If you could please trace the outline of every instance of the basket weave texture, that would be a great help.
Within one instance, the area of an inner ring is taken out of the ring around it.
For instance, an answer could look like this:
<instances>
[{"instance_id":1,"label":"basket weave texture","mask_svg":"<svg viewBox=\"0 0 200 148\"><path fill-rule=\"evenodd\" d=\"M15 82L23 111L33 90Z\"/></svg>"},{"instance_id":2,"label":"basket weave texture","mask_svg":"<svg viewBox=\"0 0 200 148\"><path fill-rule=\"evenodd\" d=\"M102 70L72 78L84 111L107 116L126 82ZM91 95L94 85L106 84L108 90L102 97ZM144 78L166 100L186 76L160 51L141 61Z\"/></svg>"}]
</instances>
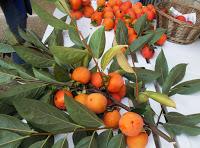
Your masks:
<instances>
[{"instance_id":1,"label":"basket weave texture","mask_svg":"<svg viewBox=\"0 0 200 148\"><path fill-rule=\"evenodd\" d=\"M189 44L197 40L200 35L200 10L197 9L192 6L187 6L183 4L170 2L161 2L156 6L157 16L157 26L160 27L167 29L167 32L168 40L176 43L183 44ZM196 23L197 24L192 25L185 22L182 22L176 19L172 16L161 11L163 7L169 10L172 6L173 7L177 10L183 14L194 13L196 13L197 18Z\"/></svg>"}]
</instances>

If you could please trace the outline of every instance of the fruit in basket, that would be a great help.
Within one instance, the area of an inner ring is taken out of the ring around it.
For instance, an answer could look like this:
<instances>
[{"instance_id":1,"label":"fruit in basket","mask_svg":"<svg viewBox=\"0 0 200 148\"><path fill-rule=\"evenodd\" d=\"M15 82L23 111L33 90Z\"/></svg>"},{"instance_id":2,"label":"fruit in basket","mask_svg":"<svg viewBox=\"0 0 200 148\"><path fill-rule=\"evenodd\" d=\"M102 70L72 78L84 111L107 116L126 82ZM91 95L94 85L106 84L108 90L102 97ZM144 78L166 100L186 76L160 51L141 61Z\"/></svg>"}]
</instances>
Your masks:
<instances>
[{"instance_id":1,"label":"fruit in basket","mask_svg":"<svg viewBox=\"0 0 200 148\"><path fill-rule=\"evenodd\" d=\"M55 95L54 98L54 103L57 108L60 109L64 110L66 108L65 105L64 98L64 94L65 94L70 97L73 97L72 93L70 91L66 90L58 90Z\"/></svg>"},{"instance_id":2,"label":"fruit in basket","mask_svg":"<svg viewBox=\"0 0 200 148\"><path fill-rule=\"evenodd\" d=\"M127 136L135 136L140 135L138 134L142 131L144 123L142 118L139 114L132 112L128 112L124 114L123 114L119 121L119 127L123 134Z\"/></svg>"},{"instance_id":3,"label":"fruit in basket","mask_svg":"<svg viewBox=\"0 0 200 148\"><path fill-rule=\"evenodd\" d=\"M155 18L155 16L154 12L149 10L149 11L146 12L147 16L147 18L150 22L151 21Z\"/></svg>"},{"instance_id":4,"label":"fruit in basket","mask_svg":"<svg viewBox=\"0 0 200 148\"><path fill-rule=\"evenodd\" d=\"M167 39L167 35L165 34L164 33L156 43L157 45L161 46L165 43Z\"/></svg>"},{"instance_id":5,"label":"fruit in basket","mask_svg":"<svg viewBox=\"0 0 200 148\"><path fill-rule=\"evenodd\" d=\"M187 23L193 25L193 22L191 21L187 21Z\"/></svg>"},{"instance_id":6,"label":"fruit in basket","mask_svg":"<svg viewBox=\"0 0 200 148\"><path fill-rule=\"evenodd\" d=\"M114 27L114 20L111 18L105 18L103 21L103 26L104 26L106 31L112 30Z\"/></svg>"},{"instance_id":7,"label":"fruit in basket","mask_svg":"<svg viewBox=\"0 0 200 148\"><path fill-rule=\"evenodd\" d=\"M85 6L83 9L83 13L85 17L90 18L94 12L94 10L92 6Z\"/></svg>"},{"instance_id":8,"label":"fruit in basket","mask_svg":"<svg viewBox=\"0 0 200 148\"><path fill-rule=\"evenodd\" d=\"M126 141L128 148L145 148L148 142L148 134L144 132L141 132L139 135L135 136L128 136L126 139Z\"/></svg>"},{"instance_id":9,"label":"fruit in basket","mask_svg":"<svg viewBox=\"0 0 200 148\"><path fill-rule=\"evenodd\" d=\"M106 110L107 104L107 98L103 95L100 93L93 93L89 95L88 96L86 100L86 107L92 111L98 114L102 113Z\"/></svg>"},{"instance_id":10,"label":"fruit in basket","mask_svg":"<svg viewBox=\"0 0 200 148\"><path fill-rule=\"evenodd\" d=\"M154 55L154 50L152 49L147 45L145 45L144 48L140 49L142 50L140 51L143 57L148 60L152 58Z\"/></svg>"},{"instance_id":11,"label":"fruit in basket","mask_svg":"<svg viewBox=\"0 0 200 148\"><path fill-rule=\"evenodd\" d=\"M100 7L104 6L106 1L107 0L97 0L97 6Z\"/></svg>"},{"instance_id":12,"label":"fruit in basket","mask_svg":"<svg viewBox=\"0 0 200 148\"><path fill-rule=\"evenodd\" d=\"M81 11L71 11L71 17L76 20L79 20L83 15Z\"/></svg>"},{"instance_id":13,"label":"fruit in basket","mask_svg":"<svg viewBox=\"0 0 200 148\"><path fill-rule=\"evenodd\" d=\"M81 8L82 2L81 0L69 0L72 10L79 10Z\"/></svg>"},{"instance_id":14,"label":"fruit in basket","mask_svg":"<svg viewBox=\"0 0 200 148\"><path fill-rule=\"evenodd\" d=\"M121 116L118 110L112 110L114 111L109 111L105 112L103 117L103 121L106 127L114 128L118 128L119 122Z\"/></svg>"},{"instance_id":15,"label":"fruit in basket","mask_svg":"<svg viewBox=\"0 0 200 148\"><path fill-rule=\"evenodd\" d=\"M183 22L186 22L186 18L183 16L178 16L175 18Z\"/></svg>"},{"instance_id":16,"label":"fruit in basket","mask_svg":"<svg viewBox=\"0 0 200 148\"><path fill-rule=\"evenodd\" d=\"M91 80L90 81L93 86L97 88L99 88L103 86L103 80L100 73L98 72L94 72L96 73L92 73L91 76ZM102 75L103 77L103 72Z\"/></svg>"},{"instance_id":17,"label":"fruit in basket","mask_svg":"<svg viewBox=\"0 0 200 148\"><path fill-rule=\"evenodd\" d=\"M103 13L101 12L96 11L92 14L91 18L91 22L94 26L98 26L101 25L102 19L102 17Z\"/></svg>"},{"instance_id":18,"label":"fruit in basket","mask_svg":"<svg viewBox=\"0 0 200 148\"><path fill-rule=\"evenodd\" d=\"M108 75L110 76L109 81L107 86L107 90L112 93L116 93L120 91L121 87L124 85L124 81L121 75L115 72L111 73Z\"/></svg>"},{"instance_id":19,"label":"fruit in basket","mask_svg":"<svg viewBox=\"0 0 200 148\"><path fill-rule=\"evenodd\" d=\"M84 105L86 104L86 100L88 96L87 94L81 93L83 94L79 94L73 98L75 99L75 100Z\"/></svg>"},{"instance_id":20,"label":"fruit in basket","mask_svg":"<svg viewBox=\"0 0 200 148\"><path fill-rule=\"evenodd\" d=\"M72 75L71 78L76 81L81 83L82 84L87 84L90 80L91 74L89 70L87 69L89 68L83 67L79 67L75 68L73 72L72 71Z\"/></svg>"}]
</instances>

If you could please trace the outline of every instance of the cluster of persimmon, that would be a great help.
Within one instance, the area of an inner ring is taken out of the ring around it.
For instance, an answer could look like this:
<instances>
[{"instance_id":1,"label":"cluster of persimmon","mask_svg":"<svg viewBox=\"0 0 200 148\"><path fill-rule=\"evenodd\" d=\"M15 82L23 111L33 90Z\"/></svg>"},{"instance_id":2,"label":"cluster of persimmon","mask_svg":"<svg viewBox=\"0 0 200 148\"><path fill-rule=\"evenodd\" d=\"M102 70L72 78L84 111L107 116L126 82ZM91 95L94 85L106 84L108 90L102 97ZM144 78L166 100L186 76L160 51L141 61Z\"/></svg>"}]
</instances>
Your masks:
<instances>
[{"instance_id":1,"label":"cluster of persimmon","mask_svg":"<svg viewBox=\"0 0 200 148\"><path fill-rule=\"evenodd\" d=\"M111 109L108 106L112 104L112 102L104 93L98 92L84 93L80 93L74 96L70 90L60 89L55 94L54 99L54 103L57 108L63 110L67 109L64 102L64 94L65 94L83 105L93 112L97 114L103 114L102 120L103 120L105 126L109 128L115 129L119 128L124 135L126 136L127 144L130 148L145 148L148 141L148 136L143 129L144 124L143 119L139 114L132 112L128 112L122 115L120 114L120 110L117 106ZM126 95L126 86L122 76L119 73L115 72L110 73L107 75L103 73L97 72L91 72L88 68L84 67L76 67L71 74L71 78L75 83L79 83L82 85L88 85L92 86L96 90L101 90L103 86L106 90L112 97L116 101L120 102L122 98Z\"/></svg>"}]
</instances>

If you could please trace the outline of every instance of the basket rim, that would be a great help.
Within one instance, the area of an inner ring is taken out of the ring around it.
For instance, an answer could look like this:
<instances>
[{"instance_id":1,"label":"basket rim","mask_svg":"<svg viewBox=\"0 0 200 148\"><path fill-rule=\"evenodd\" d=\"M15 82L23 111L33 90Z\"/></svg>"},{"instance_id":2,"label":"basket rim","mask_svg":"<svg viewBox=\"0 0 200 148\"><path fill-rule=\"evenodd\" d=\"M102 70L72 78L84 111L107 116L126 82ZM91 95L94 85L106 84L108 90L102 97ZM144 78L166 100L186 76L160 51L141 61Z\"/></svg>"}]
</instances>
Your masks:
<instances>
[{"instance_id":1,"label":"basket rim","mask_svg":"<svg viewBox=\"0 0 200 148\"><path fill-rule=\"evenodd\" d=\"M187 24L189 23L183 22L178 20L172 16L167 14L160 10L159 5L164 3L168 4L166 3L177 4L185 7L189 7L197 10L200 11L200 10L191 5L185 5L181 3L175 2L161 2L157 4L156 7L156 11L160 14L177 23L185 27L189 27L195 29L200 29L200 25L192 24L194 25L190 24Z\"/></svg>"}]
</instances>

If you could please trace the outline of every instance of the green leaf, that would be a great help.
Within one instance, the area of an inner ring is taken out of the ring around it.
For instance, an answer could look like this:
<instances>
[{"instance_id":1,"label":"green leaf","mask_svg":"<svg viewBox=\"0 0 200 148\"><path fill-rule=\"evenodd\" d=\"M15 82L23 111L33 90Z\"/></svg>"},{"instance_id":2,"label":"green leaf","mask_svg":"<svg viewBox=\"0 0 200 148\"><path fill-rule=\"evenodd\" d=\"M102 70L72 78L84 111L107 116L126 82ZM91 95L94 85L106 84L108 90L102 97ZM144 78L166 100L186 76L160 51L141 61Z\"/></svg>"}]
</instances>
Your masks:
<instances>
[{"instance_id":1,"label":"green leaf","mask_svg":"<svg viewBox=\"0 0 200 148\"><path fill-rule=\"evenodd\" d=\"M116 46L115 46L109 49L103 56L101 62L101 67L104 71L106 67L110 62L116 54L120 53L122 48L127 47L127 45L118 45Z\"/></svg>"},{"instance_id":2,"label":"green leaf","mask_svg":"<svg viewBox=\"0 0 200 148\"><path fill-rule=\"evenodd\" d=\"M58 81L62 82L66 82L70 80L69 72L69 68L65 66L60 66L57 64L55 64L53 72L54 74L55 79Z\"/></svg>"},{"instance_id":3,"label":"green leaf","mask_svg":"<svg viewBox=\"0 0 200 148\"><path fill-rule=\"evenodd\" d=\"M0 131L0 138L1 136L0 141L0 147L3 148L18 148L18 147L23 139L25 139L29 137L30 136L21 136L15 133L7 131L1 130Z\"/></svg>"},{"instance_id":4,"label":"green leaf","mask_svg":"<svg viewBox=\"0 0 200 148\"><path fill-rule=\"evenodd\" d=\"M150 34L149 34L142 36L138 37L129 47L130 51L133 52L137 52L135 51L139 50L144 47L144 45L148 43L151 39L153 37L153 33Z\"/></svg>"},{"instance_id":5,"label":"green leaf","mask_svg":"<svg viewBox=\"0 0 200 148\"><path fill-rule=\"evenodd\" d=\"M121 69L115 57L114 58L110 66L109 67L109 73L116 71L120 69Z\"/></svg>"},{"instance_id":6,"label":"green leaf","mask_svg":"<svg viewBox=\"0 0 200 148\"><path fill-rule=\"evenodd\" d=\"M0 67L0 85L3 84L8 83L12 81L18 77L19 77L16 71L12 70L8 70Z\"/></svg>"},{"instance_id":7,"label":"green leaf","mask_svg":"<svg viewBox=\"0 0 200 148\"><path fill-rule=\"evenodd\" d=\"M66 13L69 15L70 13L70 7L68 3L67 4L68 0L67 2L64 0L48 0L50 1L54 1L56 6L61 12Z\"/></svg>"},{"instance_id":8,"label":"green leaf","mask_svg":"<svg viewBox=\"0 0 200 148\"><path fill-rule=\"evenodd\" d=\"M101 133L97 138L97 140L98 148L107 148L108 146L108 144L110 140L113 136L113 132L110 128L109 130L107 130Z\"/></svg>"},{"instance_id":9,"label":"green leaf","mask_svg":"<svg viewBox=\"0 0 200 148\"><path fill-rule=\"evenodd\" d=\"M8 26L4 33L5 39L6 42L10 45L16 45L18 42L16 38L9 28Z\"/></svg>"},{"instance_id":10,"label":"green leaf","mask_svg":"<svg viewBox=\"0 0 200 148\"><path fill-rule=\"evenodd\" d=\"M15 108L13 106L9 105L6 103L0 102L0 114L5 114L9 115L14 113L15 112L16 112Z\"/></svg>"},{"instance_id":11,"label":"green leaf","mask_svg":"<svg viewBox=\"0 0 200 148\"><path fill-rule=\"evenodd\" d=\"M0 130L7 130L9 131L18 133L22 133L26 134L35 133L35 131L31 130L28 126L28 125L23 123L23 122L16 118L15 117L3 114L0 114Z\"/></svg>"},{"instance_id":12,"label":"green leaf","mask_svg":"<svg viewBox=\"0 0 200 148\"><path fill-rule=\"evenodd\" d=\"M128 43L128 29L125 24L124 22L119 19L117 26L116 35L116 40L119 45L127 45Z\"/></svg>"},{"instance_id":13,"label":"green leaf","mask_svg":"<svg viewBox=\"0 0 200 148\"><path fill-rule=\"evenodd\" d=\"M13 71L16 70L18 74L22 77L26 79L35 79L32 74L23 67L21 65L12 63L11 62L7 62L2 60L0 60L0 66L3 68L8 69L12 71L13 69Z\"/></svg>"},{"instance_id":14,"label":"green leaf","mask_svg":"<svg viewBox=\"0 0 200 148\"><path fill-rule=\"evenodd\" d=\"M158 56L156 60L155 69L156 72L161 74L159 78L157 79L159 84L162 86L162 85L165 81L168 74L168 66L166 58L162 49Z\"/></svg>"},{"instance_id":15,"label":"green leaf","mask_svg":"<svg viewBox=\"0 0 200 148\"><path fill-rule=\"evenodd\" d=\"M177 65L171 69L167 77L166 78L165 82L163 84L162 88L162 92L168 95L169 93L170 88L174 85L182 80L185 74L187 64L179 64Z\"/></svg>"},{"instance_id":16,"label":"green leaf","mask_svg":"<svg viewBox=\"0 0 200 148\"><path fill-rule=\"evenodd\" d=\"M186 81L177 85L170 90L169 95L171 96L175 94L182 94L186 95L198 92L200 91L200 79L193 79L195 80Z\"/></svg>"},{"instance_id":17,"label":"green leaf","mask_svg":"<svg viewBox=\"0 0 200 148\"><path fill-rule=\"evenodd\" d=\"M150 105L146 105L145 110L145 112L143 113L145 121L152 124L155 124L154 119L155 113L152 109Z\"/></svg>"},{"instance_id":18,"label":"green leaf","mask_svg":"<svg viewBox=\"0 0 200 148\"><path fill-rule=\"evenodd\" d=\"M134 67L134 71L135 71L138 77L138 81L143 81L145 83L149 83L157 79L160 75L160 74L154 71L146 69L138 68ZM126 71L121 71L120 69L120 73L129 80L135 82L135 75L124 72Z\"/></svg>"},{"instance_id":19,"label":"green leaf","mask_svg":"<svg viewBox=\"0 0 200 148\"><path fill-rule=\"evenodd\" d=\"M67 117L65 113L48 104L42 102L37 100L23 99L20 98L15 101L14 100L14 105L18 113L35 127L36 127L42 130L53 133L67 132L71 132L77 129L78 128L82 128L82 126L71 123L69 119Z\"/></svg>"},{"instance_id":20,"label":"green leaf","mask_svg":"<svg viewBox=\"0 0 200 148\"><path fill-rule=\"evenodd\" d=\"M45 95L40 98L40 101L45 102L43 103L51 104L52 96L52 91L48 91Z\"/></svg>"},{"instance_id":21,"label":"green leaf","mask_svg":"<svg viewBox=\"0 0 200 148\"><path fill-rule=\"evenodd\" d=\"M75 45L77 45L79 47L84 47L84 46L82 42L79 34L73 25L71 28L70 26L68 31L70 39Z\"/></svg>"},{"instance_id":22,"label":"green leaf","mask_svg":"<svg viewBox=\"0 0 200 148\"><path fill-rule=\"evenodd\" d=\"M73 131L73 136L72 137L74 145L77 145L80 140L88 136L87 132L85 131L75 131L74 133Z\"/></svg>"},{"instance_id":23,"label":"green leaf","mask_svg":"<svg viewBox=\"0 0 200 148\"><path fill-rule=\"evenodd\" d=\"M99 126L103 125L103 123L97 116L97 115L81 104L73 99L74 98L69 97L65 95L65 105L69 114L72 119L72 120L81 125L87 127L101 127Z\"/></svg>"},{"instance_id":24,"label":"green leaf","mask_svg":"<svg viewBox=\"0 0 200 148\"><path fill-rule=\"evenodd\" d=\"M31 43L37 47L41 50L45 50L48 51L48 48L43 44L39 38L33 31L27 30L26 31L26 32L23 30L19 28L18 31L19 29L19 33L22 38L29 43Z\"/></svg>"},{"instance_id":25,"label":"green leaf","mask_svg":"<svg viewBox=\"0 0 200 148\"><path fill-rule=\"evenodd\" d=\"M52 32L45 42L49 43L48 44L48 47L55 46L63 46L63 36L62 32L64 31L57 29L54 28L53 32Z\"/></svg>"},{"instance_id":26,"label":"green leaf","mask_svg":"<svg viewBox=\"0 0 200 148\"><path fill-rule=\"evenodd\" d=\"M177 135L184 134L186 134L192 136L196 136L200 134L200 127L191 125L184 124L180 122L178 123L172 123L168 122L170 123L165 123L163 126L169 134L173 137Z\"/></svg>"},{"instance_id":27,"label":"green leaf","mask_svg":"<svg viewBox=\"0 0 200 148\"><path fill-rule=\"evenodd\" d=\"M108 144L108 148L126 148L126 144L124 136L125 135L119 134L117 135L112 138L111 139Z\"/></svg>"},{"instance_id":28,"label":"green leaf","mask_svg":"<svg viewBox=\"0 0 200 148\"><path fill-rule=\"evenodd\" d=\"M50 49L54 56L58 61L56 62L63 64L67 64L67 65L71 64L75 64L83 60L84 57L88 54L87 51L79 49L66 47L58 46L54 46L50 48Z\"/></svg>"},{"instance_id":29,"label":"green leaf","mask_svg":"<svg viewBox=\"0 0 200 148\"><path fill-rule=\"evenodd\" d=\"M47 12L43 9L37 4L35 2L31 1L32 7L36 14L44 21L50 25L57 29L64 30L65 30L70 26L64 22L63 21L58 19Z\"/></svg>"},{"instance_id":30,"label":"green leaf","mask_svg":"<svg viewBox=\"0 0 200 148\"><path fill-rule=\"evenodd\" d=\"M92 50L93 54L95 58L100 58L102 56L103 52L104 52L106 39L105 38L105 28L103 27L101 27L95 31L92 35L90 39L89 44Z\"/></svg>"},{"instance_id":31,"label":"green leaf","mask_svg":"<svg viewBox=\"0 0 200 148\"><path fill-rule=\"evenodd\" d=\"M46 86L47 84L42 83L38 83L32 82L33 83L22 84L22 85L20 84L12 86L7 90L1 93L0 98L0 100L7 101L12 101L18 98L22 98L26 97L30 95L34 92L38 90L38 89Z\"/></svg>"},{"instance_id":32,"label":"green leaf","mask_svg":"<svg viewBox=\"0 0 200 148\"><path fill-rule=\"evenodd\" d=\"M138 19L134 25L134 29L138 35L138 36L142 33L144 28L145 28L147 22L147 18L146 14L144 15L143 15Z\"/></svg>"},{"instance_id":33,"label":"green leaf","mask_svg":"<svg viewBox=\"0 0 200 148\"><path fill-rule=\"evenodd\" d=\"M166 31L166 29L161 28L157 28L154 33L154 35L148 44L150 45L154 45L161 37Z\"/></svg>"},{"instance_id":34,"label":"green leaf","mask_svg":"<svg viewBox=\"0 0 200 148\"><path fill-rule=\"evenodd\" d=\"M0 53L10 53L15 52L11 45L9 45L4 43L0 43Z\"/></svg>"},{"instance_id":35,"label":"green leaf","mask_svg":"<svg viewBox=\"0 0 200 148\"><path fill-rule=\"evenodd\" d=\"M86 138L81 139L75 147L76 148L97 148L97 144L96 140L94 136L95 134L94 135L95 131L92 136L84 137Z\"/></svg>"},{"instance_id":36,"label":"green leaf","mask_svg":"<svg viewBox=\"0 0 200 148\"><path fill-rule=\"evenodd\" d=\"M48 82L57 82L54 78L49 72L41 70L34 68L33 69L33 70L35 77L39 79L40 80Z\"/></svg>"},{"instance_id":37,"label":"green leaf","mask_svg":"<svg viewBox=\"0 0 200 148\"><path fill-rule=\"evenodd\" d=\"M48 148L52 147L52 146L54 142L54 138L50 136L49 136L44 140L42 140L35 143L30 146L29 148Z\"/></svg>"},{"instance_id":38,"label":"green leaf","mask_svg":"<svg viewBox=\"0 0 200 148\"><path fill-rule=\"evenodd\" d=\"M166 117L168 122L173 123L180 123L190 125L198 125L196 124L200 123L200 114L197 114L185 115L175 112L170 112L166 114L165 117Z\"/></svg>"},{"instance_id":39,"label":"green leaf","mask_svg":"<svg viewBox=\"0 0 200 148\"><path fill-rule=\"evenodd\" d=\"M55 62L53 58L49 56L34 49L22 46L14 46L14 48L17 53L25 62L30 64L36 67L40 68L44 68L51 67Z\"/></svg>"},{"instance_id":40,"label":"green leaf","mask_svg":"<svg viewBox=\"0 0 200 148\"><path fill-rule=\"evenodd\" d=\"M64 138L57 141L52 147L53 148L68 148L68 146L67 137L64 137Z\"/></svg>"}]
</instances>

